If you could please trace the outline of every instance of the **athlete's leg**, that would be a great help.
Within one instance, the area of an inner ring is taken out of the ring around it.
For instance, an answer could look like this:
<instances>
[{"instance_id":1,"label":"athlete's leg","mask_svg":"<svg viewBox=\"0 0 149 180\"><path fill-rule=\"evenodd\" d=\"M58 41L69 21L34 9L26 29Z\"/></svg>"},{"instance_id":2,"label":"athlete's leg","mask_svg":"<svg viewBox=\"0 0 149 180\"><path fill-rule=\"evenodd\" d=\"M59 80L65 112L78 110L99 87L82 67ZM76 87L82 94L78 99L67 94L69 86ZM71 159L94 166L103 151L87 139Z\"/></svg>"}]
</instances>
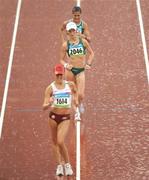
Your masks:
<instances>
[{"instance_id":1,"label":"athlete's leg","mask_svg":"<svg viewBox=\"0 0 149 180\"><path fill-rule=\"evenodd\" d=\"M84 98L85 88L85 72L82 72L77 75L76 76L76 83L78 91L78 94L79 104L81 104Z\"/></svg>"},{"instance_id":2,"label":"athlete's leg","mask_svg":"<svg viewBox=\"0 0 149 180\"><path fill-rule=\"evenodd\" d=\"M75 77L73 73L69 70L66 69L65 72L65 79L68 81L72 81L76 83L75 81Z\"/></svg>"},{"instance_id":3,"label":"athlete's leg","mask_svg":"<svg viewBox=\"0 0 149 180\"><path fill-rule=\"evenodd\" d=\"M58 125L58 129L57 140L61 153L62 154L65 161L64 167L65 171L65 174L66 176L74 174L73 173L73 171L70 164L69 159L68 149L67 148L64 141L68 131L70 123L70 120L66 120L62 122Z\"/></svg>"},{"instance_id":4,"label":"athlete's leg","mask_svg":"<svg viewBox=\"0 0 149 180\"><path fill-rule=\"evenodd\" d=\"M62 162L62 158L60 152L60 150L57 143L57 134L58 126L56 122L54 120L50 119L49 121L50 129L52 140L52 145L55 158L56 158L57 164L61 164Z\"/></svg>"},{"instance_id":5,"label":"athlete's leg","mask_svg":"<svg viewBox=\"0 0 149 180\"><path fill-rule=\"evenodd\" d=\"M57 143L60 149L61 153L61 154L63 157L65 161L65 163L69 162L69 157L67 148L65 144L65 138L68 132L70 124L70 120L64 120L66 121L62 121L58 126L57 139Z\"/></svg>"},{"instance_id":6,"label":"athlete's leg","mask_svg":"<svg viewBox=\"0 0 149 180\"><path fill-rule=\"evenodd\" d=\"M77 75L76 76L76 83L78 91L78 95L79 105L79 110L82 115L84 112L84 107L83 102L85 91L85 72L82 72Z\"/></svg>"},{"instance_id":7,"label":"athlete's leg","mask_svg":"<svg viewBox=\"0 0 149 180\"><path fill-rule=\"evenodd\" d=\"M71 71L66 69L65 72L65 79L68 81L73 81L76 85L76 79L74 75ZM75 104L72 99L72 105L74 112L75 110ZM73 98L73 97L72 96L72 98Z\"/></svg>"}]
</instances>

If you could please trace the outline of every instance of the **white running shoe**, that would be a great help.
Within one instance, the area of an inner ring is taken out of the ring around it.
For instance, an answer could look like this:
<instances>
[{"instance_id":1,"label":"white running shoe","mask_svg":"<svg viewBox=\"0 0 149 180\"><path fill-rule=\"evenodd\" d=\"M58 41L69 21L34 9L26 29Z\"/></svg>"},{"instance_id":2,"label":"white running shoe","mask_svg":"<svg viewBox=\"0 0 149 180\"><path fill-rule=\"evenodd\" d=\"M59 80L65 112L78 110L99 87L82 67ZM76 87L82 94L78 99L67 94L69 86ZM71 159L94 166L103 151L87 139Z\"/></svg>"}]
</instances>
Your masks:
<instances>
[{"instance_id":1,"label":"white running shoe","mask_svg":"<svg viewBox=\"0 0 149 180\"><path fill-rule=\"evenodd\" d=\"M58 165L56 171L56 176L63 176L64 175L63 166L64 165Z\"/></svg>"},{"instance_id":2,"label":"white running shoe","mask_svg":"<svg viewBox=\"0 0 149 180\"><path fill-rule=\"evenodd\" d=\"M69 176L73 175L73 171L70 164L68 163L67 162L64 166L65 171L65 175L68 176Z\"/></svg>"},{"instance_id":3,"label":"white running shoe","mask_svg":"<svg viewBox=\"0 0 149 180\"><path fill-rule=\"evenodd\" d=\"M83 103L82 102L79 106L79 111L82 115L85 111L85 109Z\"/></svg>"},{"instance_id":4,"label":"white running shoe","mask_svg":"<svg viewBox=\"0 0 149 180\"><path fill-rule=\"evenodd\" d=\"M75 114L75 120L81 120L79 109L77 107Z\"/></svg>"}]
</instances>

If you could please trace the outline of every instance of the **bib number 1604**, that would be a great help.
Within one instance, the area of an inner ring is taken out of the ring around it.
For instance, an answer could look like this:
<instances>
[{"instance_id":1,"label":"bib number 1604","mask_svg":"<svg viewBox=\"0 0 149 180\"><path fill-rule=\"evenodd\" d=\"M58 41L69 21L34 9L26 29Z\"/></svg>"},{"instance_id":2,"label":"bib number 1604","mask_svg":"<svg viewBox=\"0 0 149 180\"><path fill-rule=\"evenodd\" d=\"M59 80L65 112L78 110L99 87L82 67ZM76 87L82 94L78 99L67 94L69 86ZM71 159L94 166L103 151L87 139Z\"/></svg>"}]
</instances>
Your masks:
<instances>
[{"instance_id":1,"label":"bib number 1604","mask_svg":"<svg viewBox=\"0 0 149 180\"><path fill-rule=\"evenodd\" d=\"M63 98L61 99L57 99L57 104L67 104L68 100L67 102L67 98Z\"/></svg>"}]
</instances>

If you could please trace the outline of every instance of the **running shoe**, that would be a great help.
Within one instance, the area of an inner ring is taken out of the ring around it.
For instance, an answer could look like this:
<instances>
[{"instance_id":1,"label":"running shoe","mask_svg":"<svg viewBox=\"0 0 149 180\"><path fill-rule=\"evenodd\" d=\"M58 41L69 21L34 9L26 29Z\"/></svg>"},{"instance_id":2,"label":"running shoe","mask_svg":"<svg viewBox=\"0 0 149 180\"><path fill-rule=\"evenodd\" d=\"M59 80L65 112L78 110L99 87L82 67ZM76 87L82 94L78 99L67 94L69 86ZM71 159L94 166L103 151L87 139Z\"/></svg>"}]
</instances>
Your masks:
<instances>
[{"instance_id":1,"label":"running shoe","mask_svg":"<svg viewBox=\"0 0 149 180\"><path fill-rule=\"evenodd\" d=\"M65 175L68 176L69 176L73 175L73 171L70 164L68 163L67 162L64 166L65 171Z\"/></svg>"},{"instance_id":2,"label":"running shoe","mask_svg":"<svg viewBox=\"0 0 149 180\"><path fill-rule=\"evenodd\" d=\"M64 174L63 169L63 165L58 165L56 171L56 176L63 176Z\"/></svg>"},{"instance_id":3,"label":"running shoe","mask_svg":"<svg viewBox=\"0 0 149 180\"><path fill-rule=\"evenodd\" d=\"M82 102L79 106L79 111L82 115L85 111L85 109L83 103Z\"/></svg>"}]
</instances>

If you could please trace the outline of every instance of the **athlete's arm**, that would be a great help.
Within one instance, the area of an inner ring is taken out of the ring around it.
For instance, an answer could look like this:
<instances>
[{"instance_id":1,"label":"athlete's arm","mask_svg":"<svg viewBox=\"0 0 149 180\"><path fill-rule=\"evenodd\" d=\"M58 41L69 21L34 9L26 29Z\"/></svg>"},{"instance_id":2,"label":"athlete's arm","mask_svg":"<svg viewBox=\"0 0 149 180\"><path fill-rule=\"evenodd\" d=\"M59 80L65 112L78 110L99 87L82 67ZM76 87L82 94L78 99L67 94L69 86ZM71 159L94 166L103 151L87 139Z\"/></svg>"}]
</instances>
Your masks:
<instances>
[{"instance_id":1,"label":"athlete's arm","mask_svg":"<svg viewBox=\"0 0 149 180\"><path fill-rule=\"evenodd\" d=\"M72 69L72 65L70 65L67 61L66 63L65 57L66 59L67 47L67 41L65 41L62 45L60 52L60 63L63 64L66 69L71 70Z\"/></svg>"},{"instance_id":2,"label":"athlete's arm","mask_svg":"<svg viewBox=\"0 0 149 180\"><path fill-rule=\"evenodd\" d=\"M74 103L76 107L77 107L79 103L78 102L78 95L77 88L74 82L70 81L69 80L69 85L71 89L74 99Z\"/></svg>"},{"instance_id":3,"label":"athlete's arm","mask_svg":"<svg viewBox=\"0 0 149 180\"><path fill-rule=\"evenodd\" d=\"M88 59L86 63L88 67L90 66L91 67L94 56L94 53L90 45L87 40L83 39L82 38L83 43L87 50L88 55Z\"/></svg>"},{"instance_id":4,"label":"athlete's arm","mask_svg":"<svg viewBox=\"0 0 149 180\"><path fill-rule=\"evenodd\" d=\"M91 41L91 38L89 28L87 24L88 23L83 22L84 27L84 31L83 34L85 39L89 42Z\"/></svg>"},{"instance_id":5,"label":"athlete's arm","mask_svg":"<svg viewBox=\"0 0 149 180\"><path fill-rule=\"evenodd\" d=\"M45 91L45 94L43 106L43 110L44 110L48 109L51 105L53 101L52 94L52 90L51 86L48 86Z\"/></svg>"},{"instance_id":6,"label":"athlete's arm","mask_svg":"<svg viewBox=\"0 0 149 180\"><path fill-rule=\"evenodd\" d=\"M65 35L66 37L66 27L67 21L65 21L61 27L60 30L61 37L62 43L64 43L66 38Z\"/></svg>"},{"instance_id":7,"label":"athlete's arm","mask_svg":"<svg viewBox=\"0 0 149 180\"><path fill-rule=\"evenodd\" d=\"M62 45L60 51L60 63L64 65L64 67L67 62L65 61L67 48L67 42L65 41Z\"/></svg>"}]
</instances>

